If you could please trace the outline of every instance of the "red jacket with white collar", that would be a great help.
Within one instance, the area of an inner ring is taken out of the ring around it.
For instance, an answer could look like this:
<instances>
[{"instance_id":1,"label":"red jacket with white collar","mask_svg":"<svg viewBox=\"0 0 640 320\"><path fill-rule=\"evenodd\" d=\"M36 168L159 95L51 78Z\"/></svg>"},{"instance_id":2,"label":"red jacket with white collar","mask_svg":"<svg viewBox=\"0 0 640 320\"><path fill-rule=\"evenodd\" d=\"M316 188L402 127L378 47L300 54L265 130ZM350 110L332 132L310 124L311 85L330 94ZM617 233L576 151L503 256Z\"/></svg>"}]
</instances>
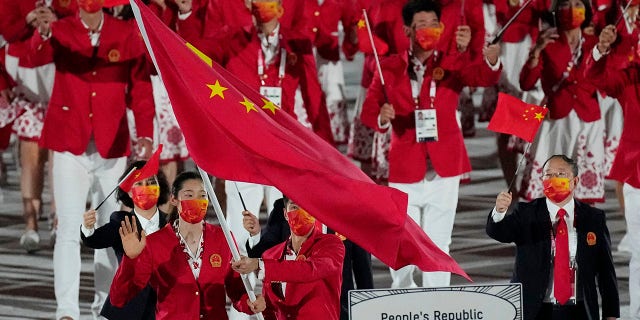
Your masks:
<instances>
[{"instance_id":1,"label":"red jacket with white collar","mask_svg":"<svg viewBox=\"0 0 640 320\"><path fill-rule=\"evenodd\" d=\"M549 43L541 53L538 65L530 69L528 62L523 66L520 75L520 87L524 92L533 89L538 79L541 79L542 88L548 100L547 105L551 119L560 119L566 117L574 109L581 121L590 122L600 119L601 114L596 95L596 88L591 80L584 75L586 60L597 41L595 36L583 34L584 40L582 44L581 57L577 66L573 67L567 78L562 80L563 74L572 58L570 48L564 33L560 31L560 36L555 42ZM554 87L559 87L555 91Z\"/></svg>"},{"instance_id":2,"label":"red jacket with white collar","mask_svg":"<svg viewBox=\"0 0 640 320\"><path fill-rule=\"evenodd\" d=\"M148 284L154 289L157 295L156 320L191 319L207 319L211 320L228 319L225 306L227 294L239 311L250 313L247 303L247 296L239 274L232 270L230 263L232 256L220 227L205 223L202 263L199 278L195 279L187 260L187 256L176 235L172 225L168 224L163 228L147 237L145 249L134 260L124 256L111 285L110 294L111 303L120 308Z\"/></svg>"},{"instance_id":3,"label":"red jacket with white collar","mask_svg":"<svg viewBox=\"0 0 640 320\"><path fill-rule=\"evenodd\" d=\"M444 77L436 83L436 92L434 104L436 111L438 134L438 141L422 143L416 142L414 109L416 110L408 73L409 59L408 53L400 55L394 55L382 61L382 69L389 101L395 108L395 118L391 122L392 134L389 155L389 182L400 183L415 183L424 178L427 171L427 162L429 158L435 170L442 177L451 177L472 171L457 118L457 109L459 94L464 86L490 86L497 83L501 70L492 71L484 60L468 64L463 68L458 68L461 62L454 62L453 66L432 56L428 59L423 82L419 97L420 109L430 108L430 88L433 71L436 67L444 68ZM380 108L385 102L379 75L376 73L367 94L361 115L362 122L369 127L383 132L378 126L378 117ZM468 60L468 52L457 57L461 61Z\"/></svg>"},{"instance_id":4,"label":"red jacket with white collar","mask_svg":"<svg viewBox=\"0 0 640 320\"><path fill-rule=\"evenodd\" d=\"M130 154L130 141L126 113L126 107L133 109L138 137L153 137L153 118L155 114L148 65L145 58L146 51L137 27L132 22L122 21L105 14L99 41L99 46L95 48L91 45L87 30L78 15L69 17L51 23L51 38L44 41L38 32L33 35L31 45L30 58L38 65L54 61L56 68L54 85L40 141L41 146L59 152L67 151L77 155L84 153L92 137L102 158L117 158Z\"/></svg>"}]
</instances>

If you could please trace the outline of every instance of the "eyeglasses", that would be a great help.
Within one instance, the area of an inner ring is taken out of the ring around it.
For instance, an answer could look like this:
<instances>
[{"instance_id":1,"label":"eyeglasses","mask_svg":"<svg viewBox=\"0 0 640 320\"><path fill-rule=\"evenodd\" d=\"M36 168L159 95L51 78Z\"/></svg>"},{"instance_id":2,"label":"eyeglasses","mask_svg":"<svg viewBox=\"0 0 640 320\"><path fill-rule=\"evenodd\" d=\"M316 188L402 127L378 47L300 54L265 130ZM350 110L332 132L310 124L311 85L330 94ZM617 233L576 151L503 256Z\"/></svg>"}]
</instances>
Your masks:
<instances>
[{"instance_id":1,"label":"eyeglasses","mask_svg":"<svg viewBox=\"0 0 640 320\"><path fill-rule=\"evenodd\" d=\"M555 173L546 173L543 175L543 179L549 179L553 177L560 178L568 178L570 177L570 173L564 172L557 172Z\"/></svg>"}]
</instances>

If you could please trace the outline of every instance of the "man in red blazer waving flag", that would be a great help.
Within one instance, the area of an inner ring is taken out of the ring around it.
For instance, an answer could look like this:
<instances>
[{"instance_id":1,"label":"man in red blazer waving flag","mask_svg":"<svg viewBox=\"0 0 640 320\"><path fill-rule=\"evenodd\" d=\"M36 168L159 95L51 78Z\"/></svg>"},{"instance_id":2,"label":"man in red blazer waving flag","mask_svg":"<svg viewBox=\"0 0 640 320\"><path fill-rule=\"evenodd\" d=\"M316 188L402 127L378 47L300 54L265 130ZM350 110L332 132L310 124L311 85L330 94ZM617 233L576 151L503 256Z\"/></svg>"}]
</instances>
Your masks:
<instances>
[{"instance_id":1,"label":"man in red blazer waving flag","mask_svg":"<svg viewBox=\"0 0 640 320\"><path fill-rule=\"evenodd\" d=\"M453 272L469 279L467 275L450 256L438 249L415 222L406 215L407 195L394 189L377 185L335 149L284 112L276 105L260 96L219 65L206 63L193 52L182 39L170 30L138 0L132 0L134 13L149 52L166 87L176 116L184 134L188 150L196 163L207 172L220 178L275 186L329 227L352 240L393 268L413 264L425 271L440 271Z\"/></svg>"}]
</instances>

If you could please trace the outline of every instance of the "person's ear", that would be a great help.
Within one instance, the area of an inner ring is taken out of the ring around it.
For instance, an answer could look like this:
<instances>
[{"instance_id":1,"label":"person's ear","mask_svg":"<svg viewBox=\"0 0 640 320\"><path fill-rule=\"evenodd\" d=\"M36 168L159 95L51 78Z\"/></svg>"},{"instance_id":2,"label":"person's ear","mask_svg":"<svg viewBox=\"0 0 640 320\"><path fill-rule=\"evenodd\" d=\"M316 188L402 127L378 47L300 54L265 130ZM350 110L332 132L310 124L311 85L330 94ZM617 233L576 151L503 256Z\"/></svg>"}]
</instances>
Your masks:
<instances>
[{"instance_id":1,"label":"person's ear","mask_svg":"<svg viewBox=\"0 0 640 320\"><path fill-rule=\"evenodd\" d=\"M177 207L179 203L179 202L174 195L171 195L170 198L169 202L172 206Z\"/></svg>"},{"instance_id":2,"label":"person's ear","mask_svg":"<svg viewBox=\"0 0 640 320\"><path fill-rule=\"evenodd\" d=\"M411 27L407 26L404 26L403 24L403 31L407 37L411 37Z\"/></svg>"},{"instance_id":3,"label":"person's ear","mask_svg":"<svg viewBox=\"0 0 640 320\"><path fill-rule=\"evenodd\" d=\"M573 185L572 191L573 190L577 187L577 186L579 182L579 180L580 180L578 176L577 176L572 179Z\"/></svg>"}]
</instances>

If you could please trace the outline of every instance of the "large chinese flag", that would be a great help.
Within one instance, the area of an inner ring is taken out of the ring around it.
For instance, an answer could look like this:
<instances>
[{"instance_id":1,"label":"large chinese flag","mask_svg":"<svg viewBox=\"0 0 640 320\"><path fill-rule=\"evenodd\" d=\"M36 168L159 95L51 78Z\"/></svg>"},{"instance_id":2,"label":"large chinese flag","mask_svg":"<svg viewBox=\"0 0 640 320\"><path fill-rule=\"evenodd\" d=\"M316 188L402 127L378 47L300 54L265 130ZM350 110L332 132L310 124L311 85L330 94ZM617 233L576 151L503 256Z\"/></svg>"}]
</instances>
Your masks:
<instances>
[{"instance_id":1,"label":"large chinese flag","mask_svg":"<svg viewBox=\"0 0 640 320\"><path fill-rule=\"evenodd\" d=\"M187 147L195 163L210 174L220 178L275 186L323 223L366 249L394 269L413 264L425 271L449 271L469 278L452 258L437 248L417 224L406 215L407 195L397 190L375 184L345 157L334 148L272 103L268 101L217 64L208 65L191 50L182 39L170 30L137 0L132 0L134 12L150 54L166 87L176 116L185 137Z\"/></svg>"},{"instance_id":2,"label":"large chinese flag","mask_svg":"<svg viewBox=\"0 0 640 320\"><path fill-rule=\"evenodd\" d=\"M519 99L504 93L499 93L497 105L495 112L488 126L488 129L497 132L511 134L515 135L529 142L532 142L548 110L549 109L532 104L526 103Z\"/></svg>"}]
</instances>

